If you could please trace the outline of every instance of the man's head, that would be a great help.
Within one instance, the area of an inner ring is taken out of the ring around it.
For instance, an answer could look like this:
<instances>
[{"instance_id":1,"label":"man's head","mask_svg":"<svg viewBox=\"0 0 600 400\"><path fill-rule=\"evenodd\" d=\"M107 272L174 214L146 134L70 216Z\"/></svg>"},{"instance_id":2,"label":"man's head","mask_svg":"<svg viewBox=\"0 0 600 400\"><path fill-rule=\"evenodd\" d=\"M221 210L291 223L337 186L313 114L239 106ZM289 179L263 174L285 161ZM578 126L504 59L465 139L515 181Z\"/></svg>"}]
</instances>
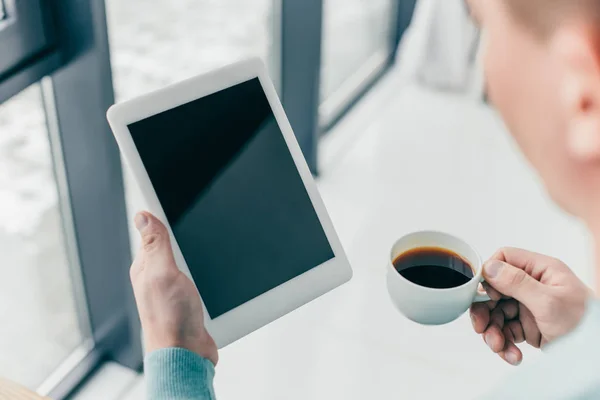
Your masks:
<instances>
[{"instance_id":1,"label":"man's head","mask_svg":"<svg viewBox=\"0 0 600 400\"><path fill-rule=\"evenodd\" d=\"M475 17L484 29L486 42L485 65L488 93L491 100L503 116L508 127L529 160L541 175L551 195L563 208L591 223L593 218L600 218L600 0L470 0L469 3Z\"/></svg>"}]
</instances>

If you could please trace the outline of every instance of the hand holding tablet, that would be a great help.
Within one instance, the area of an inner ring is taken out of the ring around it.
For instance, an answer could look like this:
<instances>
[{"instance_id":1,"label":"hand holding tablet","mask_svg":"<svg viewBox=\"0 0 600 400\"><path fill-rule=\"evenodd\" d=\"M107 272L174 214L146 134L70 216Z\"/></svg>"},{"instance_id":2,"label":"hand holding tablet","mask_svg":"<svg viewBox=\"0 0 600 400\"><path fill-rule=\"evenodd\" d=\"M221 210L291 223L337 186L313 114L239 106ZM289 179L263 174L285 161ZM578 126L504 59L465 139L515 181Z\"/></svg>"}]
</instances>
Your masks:
<instances>
[{"instance_id":1,"label":"hand holding tablet","mask_svg":"<svg viewBox=\"0 0 600 400\"><path fill-rule=\"evenodd\" d=\"M291 128L261 61L250 60L227 67L204 76L196 77L144 96L110 107L108 118L124 158L139 185L152 213L165 224L170 234L176 264L195 284L203 303L206 327L221 348L349 280L352 272Z\"/></svg>"},{"instance_id":2,"label":"hand holding tablet","mask_svg":"<svg viewBox=\"0 0 600 400\"><path fill-rule=\"evenodd\" d=\"M158 219L146 212L136 214L135 224L140 234L142 247L137 253L130 270L130 276L144 337L144 350L148 353L162 349L175 347L187 349L209 360L216 366L219 357L215 342L205 328L203 306L193 282L179 270L175 262L167 229Z\"/></svg>"}]
</instances>

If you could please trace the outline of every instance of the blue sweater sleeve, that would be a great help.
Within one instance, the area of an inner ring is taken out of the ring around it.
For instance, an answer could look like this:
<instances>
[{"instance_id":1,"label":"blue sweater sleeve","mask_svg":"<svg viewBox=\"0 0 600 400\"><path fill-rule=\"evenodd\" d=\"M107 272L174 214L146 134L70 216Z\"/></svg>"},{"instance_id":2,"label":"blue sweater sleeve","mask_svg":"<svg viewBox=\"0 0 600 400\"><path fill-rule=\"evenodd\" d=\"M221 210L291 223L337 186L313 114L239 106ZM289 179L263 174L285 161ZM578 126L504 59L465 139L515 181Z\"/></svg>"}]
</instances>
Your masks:
<instances>
[{"instance_id":1,"label":"blue sweater sleeve","mask_svg":"<svg viewBox=\"0 0 600 400\"><path fill-rule=\"evenodd\" d=\"M147 400L216 400L213 385L215 370L212 362L188 350L181 348L167 348L151 352L145 359L145 377L147 389Z\"/></svg>"}]
</instances>

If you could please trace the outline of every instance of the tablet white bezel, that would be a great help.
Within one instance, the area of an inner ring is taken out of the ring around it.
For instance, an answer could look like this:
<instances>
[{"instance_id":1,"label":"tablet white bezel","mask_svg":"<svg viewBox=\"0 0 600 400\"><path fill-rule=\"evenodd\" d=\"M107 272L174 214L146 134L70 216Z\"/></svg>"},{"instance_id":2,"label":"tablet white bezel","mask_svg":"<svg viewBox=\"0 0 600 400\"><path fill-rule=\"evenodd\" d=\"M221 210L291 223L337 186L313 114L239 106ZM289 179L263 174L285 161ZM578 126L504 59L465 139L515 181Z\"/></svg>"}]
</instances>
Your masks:
<instances>
[{"instance_id":1,"label":"tablet white bezel","mask_svg":"<svg viewBox=\"0 0 600 400\"><path fill-rule=\"evenodd\" d=\"M254 78L258 78L271 107L277 122L334 253L334 258L214 319L211 318L204 306L206 327L220 348L225 346L322 295L352 278L352 271L350 266L288 120L264 65L259 59L250 59L223 68L207 74L182 81L165 88L113 106L108 110L107 117L121 151L124 160L130 169L147 203L148 210L160 219L167 227L170 234L176 261L180 269L193 280L178 244L177 244L155 191L131 136L128 125L173 108Z\"/></svg>"}]
</instances>

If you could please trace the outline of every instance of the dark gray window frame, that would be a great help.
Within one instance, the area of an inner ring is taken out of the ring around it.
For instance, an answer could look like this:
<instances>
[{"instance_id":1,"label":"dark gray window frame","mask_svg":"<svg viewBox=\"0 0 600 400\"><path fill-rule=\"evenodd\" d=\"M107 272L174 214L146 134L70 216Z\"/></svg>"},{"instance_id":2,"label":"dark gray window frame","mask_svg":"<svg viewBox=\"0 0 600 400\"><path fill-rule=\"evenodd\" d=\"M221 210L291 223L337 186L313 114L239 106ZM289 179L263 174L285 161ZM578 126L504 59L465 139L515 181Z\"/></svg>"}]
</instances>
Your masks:
<instances>
[{"instance_id":1,"label":"dark gray window frame","mask_svg":"<svg viewBox=\"0 0 600 400\"><path fill-rule=\"evenodd\" d=\"M56 27L52 12L52 6L56 0L4 0L5 12L5 18L0 21L0 54L4 54L0 62L0 103L16 94L21 90L57 69L61 64L61 58L55 33Z\"/></svg>"},{"instance_id":2,"label":"dark gray window frame","mask_svg":"<svg viewBox=\"0 0 600 400\"><path fill-rule=\"evenodd\" d=\"M280 91L282 102L311 171L316 175L318 174L318 164L317 149L320 136L336 124L370 89L389 69L396 62L398 45L411 20L416 0L395 0L396 15L390 15L392 26L392 36L389 41L388 55L378 68L373 71L353 94L341 104L323 124L319 124L321 57L323 10L323 0L281 0L281 73L281 86Z\"/></svg>"},{"instance_id":3,"label":"dark gray window frame","mask_svg":"<svg viewBox=\"0 0 600 400\"><path fill-rule=\"evenodd\" d=\"M50 76L50 83L42 86L52 105L64 161L64 167L87 307L88 315L94 347L90 354L56 387L50 392L51 397L58 399L65 398L101 361L110 360L140 371L142 364L142 349L139 323L128 275L131 257L123 178L119 151L105 117L106 111L114 101L104 0L61 0L60 7L55 7L55 17L61 28L57 34L65 64Z\"/></svg>"},{"instance_id":4,"label":"dark gray window frame","mask_svg":"<svg viewBox=\"0 0 600 400\"><path fill-rule=\"evenodd\" d=\"M281 0L281 29L280 50L281 58L280 77L281 81L280 92L281 99L290 123L312 173L317 174L318 116L321 60L322 14L323 7L322 0Z\"/></svg>"}]
</instances>

